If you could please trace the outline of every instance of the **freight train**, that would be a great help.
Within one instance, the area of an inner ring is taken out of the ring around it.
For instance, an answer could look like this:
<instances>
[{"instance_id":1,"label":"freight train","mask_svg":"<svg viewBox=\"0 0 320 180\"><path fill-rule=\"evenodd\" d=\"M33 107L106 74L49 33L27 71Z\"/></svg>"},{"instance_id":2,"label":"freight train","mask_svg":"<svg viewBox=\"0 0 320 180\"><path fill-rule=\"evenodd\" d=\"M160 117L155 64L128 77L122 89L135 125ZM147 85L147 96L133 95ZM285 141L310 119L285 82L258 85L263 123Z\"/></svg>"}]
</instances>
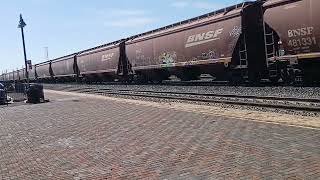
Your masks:
<instances>
[{"instance_id":1,"label":"freight train","mask_svg":"<svg viewBox=\"0 0 320 180\"><path fill-rule=\"evenodd\" d=\"M28 72L31 81L39 81L43 82L52 81L64 82L73 81L91 82L108 81L160 82L174 75L184 81L195 80L202 74L209 74L217 80L227 80L231 82L248 82L259 83L263 78L275 83L282 81L288 83L300 82L311 83L320 80L320 20L320 0L261 0L253 2L246 2L232 6L197 17L127 38L82 51L35 65ZM2 74L0 80L9 81L26 81L25 69L15 71Z\"/></svg>"}]
</instances>

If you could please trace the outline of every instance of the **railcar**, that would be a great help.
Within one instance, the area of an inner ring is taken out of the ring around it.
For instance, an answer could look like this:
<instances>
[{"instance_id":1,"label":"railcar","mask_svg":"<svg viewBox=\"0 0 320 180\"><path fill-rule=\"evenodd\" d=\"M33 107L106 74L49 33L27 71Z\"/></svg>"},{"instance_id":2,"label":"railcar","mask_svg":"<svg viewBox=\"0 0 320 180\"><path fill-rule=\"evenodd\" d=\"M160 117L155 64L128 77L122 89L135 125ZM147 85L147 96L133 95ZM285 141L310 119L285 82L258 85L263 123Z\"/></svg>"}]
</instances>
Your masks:
<instances>
[{"instance_id":1,"label":"railcar","mask_svg":"<svg viewBox=\"0 0 320 180\"><path fill-rule=\"evenodd\" d=\"M13 71L13 81L15 82L20 81L19 72L19 70L15 70L17 71Z\"/></svg>"},{"instance_id":2,"label":"railcar","mask_svg":"<svg viewBox=\"0 0 320 180\"><path fill-rule=\"evenodd\" d=\"M7 73L2 73L1 77L1 81L6 82L8 80L6 79Z\"/></svg>"},{"instance_id":3,"label":"railcar","mask_svg":"<svg viewBox=\"0 0 320 180\"><path fill-rule=\"evenodd\" d=\"M80 78L87 82L94 81L110 81L115 79L118 75L118 70L120 54L120 41L117 41L101 46L86 50L81 52L76 55L76 62L77 66L75 66L74 72L79 74Z\"/></svg>"},{"instance_id":4,"label":"railcar","mask_svg":"<svg viewBox=\"0 0 320 180\"><path fill-rule=\"evenodd\" d=\"M83 80L87 82L98 81L111 81L117 79L123 79L129 81L152 81L161 82L173 74L183 80L195 80L202 74L210 74L218 80L227 80L234 82L249 80L251 82L258 82L262 79L268 79L276 83L281 79L286 82L290 83L300 80L307 82L312 82L320 79L320 38L320 23L317 19L320 14L317 10L320 6L320 0L265 0L259 1L242 3L194 18L141 34L93 48L35 65L32 78L43 81L54 80L58 81ZM8 73L3 75L3 79L14 80L14 74ZM21 80L25 80L19 75Z\"/></svg>"},{"instance_id":5,"label":"railcar","mask_svg":"<svg viewBox=\"0 0 320 180\"><path fill-rule=\"evenodd\" d=\"M188 80L197 79L199 75L205 73L210 74L218 79L229 77L234 78L241 78L246 76L252 80L256 79L266 68L264 64L264 46L258 41L263 41L261 2L246 2L201 16L152 31L135 36L126 42L126 55L133 70L139 77L162 80L167 78L172 74L176 75L183 80Z\"/></svg>"},{"instance_id":6,"label":"railcar","mask_svg":"<svg viewBox=\"0 0 320 180\"><path fill-rule=\"evenodd\" d=\"M43 82L52 81L53 77L52 76L51 61L49 61L35 65L36 73L37 80L40 80L38 81Z\"/></svg>"},{"instance_id":7,"label":"railcar","mask_svg":"<svg viewBox=\"0 0 320 180\"><path fill-rule=\"evenodd\" d=\"M36 81L36 66L34 65L33 64L31 69L28 69L28 71L29 81L32 82Z\"/></svg>"},{"instance_id":8,"label":"railcar","mask_svg":"<svg viewBox=\"0 0 320 180\"><path fill-rule=\"evenodd\" d=\"M51 63L52 75L55 79L57 81L70 81L74 79L77 75L76 58L76 54L73 54L66 56L52 60ZM47 67L44 67L49 69L51 67L45 66Z\"/></svg>"},{"instance_id":9,"label":"railcar","mask_svg":"<svg viewBox=\"0 0 320 180\"><path fill-rule=\"evenodd\" d=\"M2 81L6 82L7 81L7 77L6 79L7 75L8 74L4 73L2 75Z\"/></svg>"},{"instance_id":10,"label":"railcar","mask_svg":"<svg viewBox=\"0 0 320 180\"><path fill-rule=\"evenodd\" d=\"M19 71L19 77L20 81L26 82L24 81L26 81L25 68L21 69Z\"/></svg>"},{"instance_id":11,"label":"railcar","mask_svg":"<svg viewBox=\"0 0 320 180\"><path fill-rule=\"evenodd\" d=\"M13 72L9 72L8 75L8 80L11 82L15 81L14 80L14 72L12 71Z\"/></svg>"},{"instance_id":12,"label":"railcar","mask_svg":"<svg viewBox=\"0 0 320 180\"><path fill-rule=\"evenodd\" d=\"M9 77L8 79L9 74L7 73L6 72L3 76L3 78L5 82L9 81Z\"/></svg>"},{"instance_id":13,"label":"railcar","mask_svg":"<svg viewBox=\"0 0 320 180\"><path fill-rule=\"evenodd\" d=\"M320 80L320 20L319 22L320 14L320 0L270 0L263 4L264 11L265 33L265 38L267 62L269 69L269 73L272 81L276 82L280 79L287 81L291 81L296 78L305 82L309 83Z\"/></svg>"}]
</instances>

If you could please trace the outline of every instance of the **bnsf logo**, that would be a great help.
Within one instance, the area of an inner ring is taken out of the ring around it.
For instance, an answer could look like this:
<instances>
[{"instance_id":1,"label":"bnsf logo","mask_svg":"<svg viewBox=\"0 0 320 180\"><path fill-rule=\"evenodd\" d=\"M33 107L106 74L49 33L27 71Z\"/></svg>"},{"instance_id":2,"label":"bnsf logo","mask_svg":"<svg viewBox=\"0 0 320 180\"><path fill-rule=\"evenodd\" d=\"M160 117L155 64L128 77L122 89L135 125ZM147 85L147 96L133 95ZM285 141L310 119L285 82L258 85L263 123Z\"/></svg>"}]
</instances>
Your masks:
<instances>
[{"instance_id":1,"label":"bnsf logo","mask_svg":"<svg viewBox=\"0 0 320 180\"><path fill-rule=\"evenodd\" d=\"M220 39L220 38L217 37L221 34L222 34L223 30L223 28L213 31L211 31L204 33L193 35L189 36L187 40L186 46L185 46L186 48L195 46L199 45L213 41Z\"/></svg>"},{"instance_id":2,"label":"bnsf logo","mask_svg":"<svg viewBox=\"0 0 320 180\"><path fill-rule=\"evenodd\" d=\"M288 30L288 36L289 38L296 37L305 36L313 34L313 32L314 28L312 27L305 27L303 28L291 30Z\"/></svg>"},{"instance_id":3,"label":"bnsf logo","mask_svg":"<svg viewBox=\"0 0 320 180\"><path fill-rule=\"evenodd\" d=\"M110 54L106 54L102 55L101 61L106 61L111 59L114 55L114 53L108 53Z\"/></svg>"}]
</instances>

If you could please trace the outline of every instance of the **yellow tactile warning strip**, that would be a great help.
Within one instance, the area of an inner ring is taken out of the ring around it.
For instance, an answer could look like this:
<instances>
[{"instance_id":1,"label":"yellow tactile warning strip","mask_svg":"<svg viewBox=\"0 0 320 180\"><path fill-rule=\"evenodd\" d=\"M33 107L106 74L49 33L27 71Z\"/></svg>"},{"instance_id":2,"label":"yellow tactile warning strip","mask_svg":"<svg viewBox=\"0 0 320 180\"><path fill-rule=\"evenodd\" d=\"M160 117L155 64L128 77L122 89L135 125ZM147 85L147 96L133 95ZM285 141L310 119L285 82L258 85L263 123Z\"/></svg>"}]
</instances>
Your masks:
<instances>
[{"instance_id":1,"label":"yellow tactile warning strip","mask_svg":"<svg viewBox=\"0 0 320 180\"><path fill-rule=\"evenodd\" d=\"M159 108L175 109L176 110L190 112L199 113L209 115L222 116L231 117L244 120L275 124L298 127L314 129L320 129L320 118L316 117L302 116L278 113L270 112L265 112L249 110L241 110L237 109L225 108L210 106L189 104L187 103L165 102L155 102L138 100L119 98L102 96L100 95L85 94L70 92L66 92L49 90L45 90L45 93L50 93L75 96L91 98L96 98L108 100L116 101L120 103L133 104L148 106L151 106Z\"/></svg>"}]
</instances>

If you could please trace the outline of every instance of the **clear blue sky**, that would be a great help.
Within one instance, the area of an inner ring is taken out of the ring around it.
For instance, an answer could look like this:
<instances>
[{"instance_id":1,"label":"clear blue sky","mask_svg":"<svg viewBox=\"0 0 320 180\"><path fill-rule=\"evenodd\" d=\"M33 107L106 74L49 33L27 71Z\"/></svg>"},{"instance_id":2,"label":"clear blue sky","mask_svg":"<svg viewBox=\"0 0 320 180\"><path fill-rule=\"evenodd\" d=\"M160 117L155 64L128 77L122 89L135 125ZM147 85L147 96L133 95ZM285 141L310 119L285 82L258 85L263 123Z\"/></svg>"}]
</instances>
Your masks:
<instances>
[{"instance_id":1,"label":"clear blue sky","mask_svg":"<svg viewBox=\"0 0 320 180\"><path fill-rule=\"evenodd\" d=\"M27 55L28 59L31 59L33 64L44 61L45 53L44 47L49 47L49 59L55 58L112 41L150 30L209 12L224 7L244 1L242 0L137 0L93 0L87 1L77 0L12 0L1 2L0 11L0 74L3 70L21 68L24 64L20 29L17 28L20 13L22 13L27 26L25 28Z\"/></svg>"}]
</instances>

